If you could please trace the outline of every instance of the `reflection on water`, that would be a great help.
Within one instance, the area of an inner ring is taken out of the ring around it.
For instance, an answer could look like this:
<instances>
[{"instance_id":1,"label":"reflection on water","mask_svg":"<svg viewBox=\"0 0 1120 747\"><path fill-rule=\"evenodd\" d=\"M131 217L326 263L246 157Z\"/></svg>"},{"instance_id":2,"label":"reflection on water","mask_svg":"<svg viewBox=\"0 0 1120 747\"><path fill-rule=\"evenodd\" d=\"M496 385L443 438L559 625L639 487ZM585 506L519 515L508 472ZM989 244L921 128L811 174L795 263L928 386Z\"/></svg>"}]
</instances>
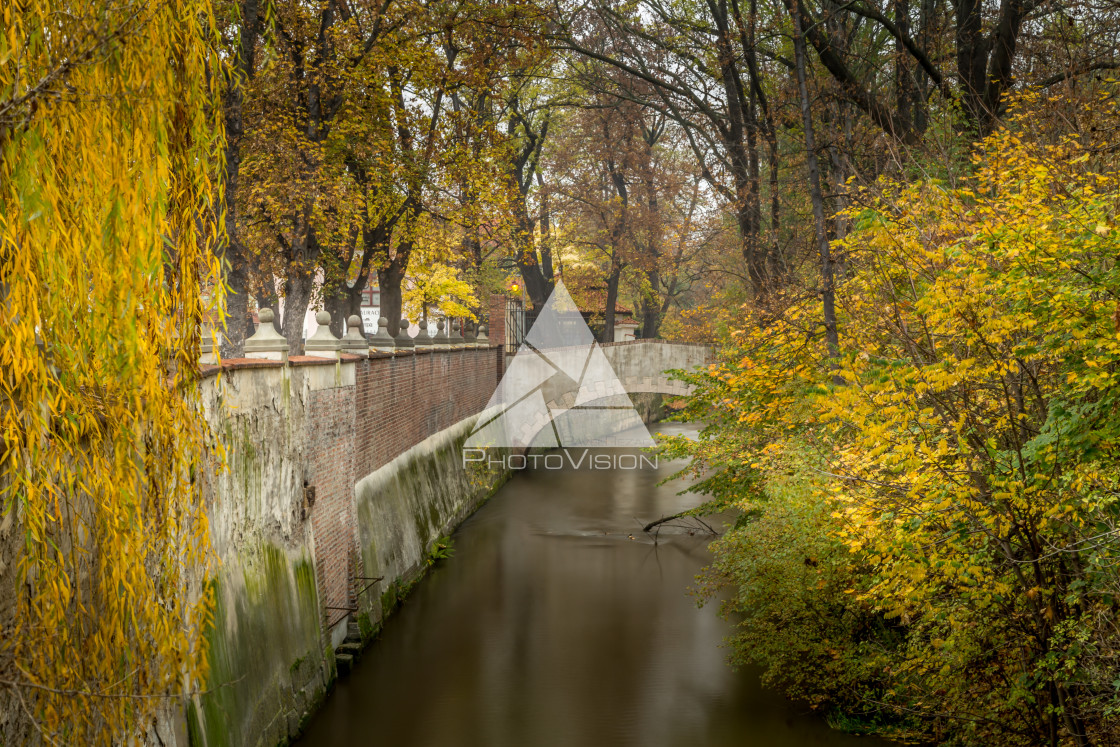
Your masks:
<instances>
[{"instance_id":1,"label":"reflection on water","mask_svg":"<svg viewBox=\"0 0 1120 747\"><path fill-rule=\"evenodd\" d=\"M349 677L339 683L309 727L301 744L482 747L705 746L882 745L829 730L819 718L759 686L757 671L731 671L722 642L730 627L709 607L698 609L686 590L708 558L707 537L664 528L657 544L640 530L645 523L700 503L698 496L676 494L680 487L655 485L671 468L663 462L660 471L538 470L520 472L455 533L455 557L440 564L395 613ZM681 432L684 426L662 425L659 432Z\"/></svg>"}]
</instances>

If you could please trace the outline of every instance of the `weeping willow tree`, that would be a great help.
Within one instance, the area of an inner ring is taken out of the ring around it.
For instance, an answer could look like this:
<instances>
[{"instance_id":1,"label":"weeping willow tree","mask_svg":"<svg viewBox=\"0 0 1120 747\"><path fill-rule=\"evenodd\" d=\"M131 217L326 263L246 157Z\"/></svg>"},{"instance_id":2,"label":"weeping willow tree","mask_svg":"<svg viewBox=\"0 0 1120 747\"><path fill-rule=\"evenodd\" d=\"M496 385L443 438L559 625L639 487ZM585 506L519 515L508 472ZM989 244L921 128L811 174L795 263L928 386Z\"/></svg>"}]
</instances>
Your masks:
<instances>
[{"instance_id":1,"label":"weeping willow tree","mask_svg":"<svg viewBox=\"0 0 1120 747\"><path fill-rule=\"evenodd\" d=\"M22 0L0 6L0 570L0 744L32 739L73 745L136 741L169 695L196 687L206 672L201 634L211 607L201 583L210 555L200 484L205 432L194 393L204 286L217 276L212 250L218 189L210 180L222 143L217 94L214 24L208 0L123 0L113 3L76 0Z\"/></svg>"}]
</instances>

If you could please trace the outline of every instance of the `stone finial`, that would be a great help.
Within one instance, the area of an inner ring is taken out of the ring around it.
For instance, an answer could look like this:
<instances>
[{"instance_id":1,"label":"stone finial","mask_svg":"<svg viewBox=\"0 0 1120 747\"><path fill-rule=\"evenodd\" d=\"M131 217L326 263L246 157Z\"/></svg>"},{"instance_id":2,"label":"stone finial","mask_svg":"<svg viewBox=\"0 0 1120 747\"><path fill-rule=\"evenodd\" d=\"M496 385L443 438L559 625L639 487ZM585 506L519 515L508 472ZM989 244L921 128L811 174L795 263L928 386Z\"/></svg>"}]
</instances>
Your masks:
<instances>
[{"instance_id":1,"label":"stone finial","mask_svg":"<svg viewBox=\"0 0 1120 747\"><path fill-rule=\"evenodd\" d=\"M490 347L490 342L487 335L488 331L488 325L482 324L478 327L478 332L476 340L476 346L483 347Z\"/></svg>"},{"instance_id":2,"label":"stone finial","mask_svg":"<svg viewBox=\"0 0 1120 747\"><path fill-rule=\"evenodd\" d=\"M347 331L342 340L342 347L343 351L349 354L360 355L364 356L368 355L369 345L366 339L362 334L362 321L359 315L350 315L347 320Z\"/></svg>"},{"instance_id":3,"label":"stone finial","mask_svg":"<svg viewBox=\"0 0 1120 747\"><path fill-rule=\"evenodd\" d=\"M433 339L428 330L428 323L425 315L419 322L419 331L414 340L415 347L429 347L433 345Z\"/></svg>"},{"instance_id":4,"label":"stone finial","mask_svg":"<svg viewBox=\"0 0 1120 747\"><path fill-rule=\"evenodd\" d=\"M276 331L273 325L274 313L271 309L266 307L260 310L258 316L260 323L255 333L244 341L244 356L248 358L287 361L289 349L288 341Z\"/></svg>"},{"instance_id":5,"label":"stone finial","mask_svg":"<svg viewBox=\"0 0 1120 747\"><path fill-rule=\"evenodd\" d=\"M460 320L456 319L451 322L451 332L449 336L449 341L452 346L458 348L463 346L465 342L463 335L461 333L461 324Z\"/></svg>"},{"instance_id":6,"label":"stone finial","mask_svg":"<svg viewBox=\"0 0 1120 747\"><path fill-rule=\"evenodd\" d=\"M464 327L464 336L463 334L464 343L468 346L475 346L476 342L475 324L469 321L466 321Z\"/></svg>"},{"instance_id":7,"label":"stone finial","mask_svg":"<svg viewBox=\"0 0 1120 747\"><path fill-rule=\"evenodd\" d=\"M384 317L380 317L377 322L376 333L366 339L370 349L380 352L392 352L395 346L394 339L388 334L387 330L388 320Z\"/></svg>"},{"instance_id":8,"label":"stone finial","mask_svg":"<svg viewBox=\"0 0 1120 747\"><path fill-rule=\"evenodd\" d=\"M338 358L342 347L342 341L333 334L330 329L331 317L330 313L326 311L319 311L316 315L316 320L318 327L311 337L307 338L304 346L305 354L309 356L328 358Z\"/></svg>"},{"instance_id":9,"label":"stone finial","mask_svg":"<svg viewBox=\"0 0 1120 747\"><path fill-rule=\"evenodd\" d=\"M395 348L400 349L414 348L415 343L414 339L408 335L408 331L410 324L407 318L402 317L400 321L398 335L394 338Z\"/></svg>"},{"instance_id":10,"label":"stone finial","mask_svg":"<svg viewBox=\"0 0 1120 747\"><path fill-rule=\"evenodd\" d=\"M447 329L446 328L446 322L442 317L436 323L437 331L435 336L433 339L433 344L442 349L448 349L450 345L450 341Z\"/></svg>"}]
</instances>

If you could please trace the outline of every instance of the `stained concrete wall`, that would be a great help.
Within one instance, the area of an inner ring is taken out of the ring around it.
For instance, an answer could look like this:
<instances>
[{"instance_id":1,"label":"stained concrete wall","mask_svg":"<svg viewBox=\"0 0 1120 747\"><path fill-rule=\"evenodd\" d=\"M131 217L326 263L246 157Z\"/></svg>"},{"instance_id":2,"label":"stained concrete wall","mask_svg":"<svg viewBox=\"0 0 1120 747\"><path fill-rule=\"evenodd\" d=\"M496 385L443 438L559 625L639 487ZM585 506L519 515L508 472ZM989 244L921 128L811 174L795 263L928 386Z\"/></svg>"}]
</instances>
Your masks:
<instances>
[{"instance_id":1,"label":"stained concrete wall","mask_svg":"<svg viewBox=\"0 0 1120 747\"><path fill-rule=\"evenodd\" d=\"M601 344L604 354L628 393L647 392L657 392L665 394L682 395L689 393L690 387L683 382L670 379L664 372L672 370L692 370L706 365L711 359L711 348L705 344L681 343L652 339L643 339L623 342Z\"/></svg>"},{"instance_id":2,"label":"stained concrete wall","mask_svg":"<svg viewBox=\"0 0 1120 747\"><path fill-rule=\"evenodd\" d=\"M445 398L453 395L458 413L478 412L497 383L499 350L486 348L429 352L399 356L349 357L339 361L293 357L288 365L270 361L227 361L220 372L211 369L201 383L204 412L227 464L225 471L212 464L208 476L208 515L217 570L210 578L215 600L214 624L209 632L210 677L204 692L191 696L184 715L163 719L154 737L167 745L282 745L295 738L336 677L333 650L347 634L346 620L360 617L364 632L371 635L402 591L424 571L431 541L449 532L494 490L504 476L496 471L465 470L458 448L474 423L475 414L448 422ZM440 372L446 390L422 376L429 387L406 398L385 378L422 365L424 372ZM367 442L391 433L403 439L401 413L420 422L406 431L418 444L399 443L390 451ZM377 454L400 454L386 463L377 461ZM472 385L452 390L458 376ZM363 579L379 576L385 580L371 585ZM360 616L340 609L358 606Z\"/></svg>"},{"instance_id":3,"label":"stained concrete wall","mask_svg":"<svg viewBox=\"0 0 1120 747\"><path fill-rule=\"evenodd\" d=\"M462 445L470 433L477 416L473 416L426 439L358 482L355 491L362 568L367 579L382 578L358 599L360 622L366 635L375 631L403 592L425 569L433 541L449 533L499 487L509 473L477 463L463 464Z\"/></svg>"},{"instance_id":4,"label":"stained concrete wall","mask_svg":"<svg viewBox=\"0 0 1120 747\"><path fill-rule=\"evenodd\" d=\"M321 609L316 581L314 536L305 501L304 483L310 467L308 439L313 392L335 388L334 375L342 373L342 366L302 367L277 366L232 369L202 382L204 412L224 452L227 469L211 473L208 516L218 567L212 579L215 602L214 624L209 633L210 673L207 692L193 697L186 714L189 744L210 746L283 743L297 734L302 720L320 703L333 676L333 664L321 633Z\"/></svg>"}]
</instances>

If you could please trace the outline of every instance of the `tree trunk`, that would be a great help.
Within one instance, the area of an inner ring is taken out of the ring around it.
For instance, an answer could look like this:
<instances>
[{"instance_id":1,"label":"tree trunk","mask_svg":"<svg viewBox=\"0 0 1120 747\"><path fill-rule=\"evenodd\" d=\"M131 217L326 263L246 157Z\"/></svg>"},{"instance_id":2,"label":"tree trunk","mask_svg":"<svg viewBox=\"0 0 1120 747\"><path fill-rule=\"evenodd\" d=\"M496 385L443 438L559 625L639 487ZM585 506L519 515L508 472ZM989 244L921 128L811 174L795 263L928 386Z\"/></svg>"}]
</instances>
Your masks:
<instances>
[{"instance_id":1,"label":"tree trunk","mask_svg":"<svg viewBox=\"0 0 1120 747\"><path fill-rule=\"evenodd\" d=\"M739 24L745 60L750 78L752 108L757 106L762 115L761 131L767 144L767 157L769 169L770 221L770 244L766 251L769 280L774 284L787 270L780 246L780 204L779 177L779 153L776 123L762 82L757 59L756 31L758 24L757 0L750 0L748 23L744 26L738 4L736 0L732 6ZM759 233L761 231L761 195L758 210ZM753 116L752 121L758 126L758 116ZM760 174L756 172L755 177L760 182Z\"/></svg>"},{"instance_id":2,"label":"tree trunk","mask_svg":"<svg viewBox=\"0 0 1120 747\"><path fill-rule=\"evenodd\" d=\"M333 290L328 294L324 289L324 308L332 315L331 330L337 336L343 336L344 326L349 316L354 315L361 316L361 298L368 281L373 252L367 245L375 240L371 238L378 231L362 230L363 250L357 276L352 285L345 279L353 260L353 251L345 274L335 282Z\"/></svg>"},{"instance_id":3,"label":"tree trunk","mask_svg":"<svg viewBox=\"0 0 1120 747\"><path fill-rule=\"evenodd\" d=\"M227 207L227 233L229 243L220 255L226 277L227 288L224 310L224 330L220 350L223 358L235 358L243 356L245 337L252 334L253 323L249 313L248 295L248 268L240 245L233 236L228 234L230 219Z\"/></svg>"},{"instance_id":4,"label":"tree trunk","mask_svg":"<svg viewBox=\"0 0 1120 747\"><path fill-rule=\"evenodd\" d=\"M927 104L932 83L929 73L921 64L915 67L915 84L917 99L922 104L917 107L914 124L917 132L924 134L928 126L929 117ZM919 24L917 42L920 49L930 49L933 40L931 31L936 10L935 0L919 0Z\"/></svg>"},{"instance_id":5,"label":"tree trunk","mask_svg":"<svg viewBox=\"0 0 1120 747\"><path fill-rule=\"evenodd\" d=\"M829 177L833 214L830 231L832 240L843 240L848 232L848 218L845 212L849 204L847 192L848 161L844 154L848 151L847 136L850 132L850 120L844 100L838 100L835 105L838 126L833 128L834 132L845 137L844 143L837 143L835 136L829 144ZM834 272L843 272L842 260L834 258Z\"/></svg>"},{"instance_id":6,"label":"tree trunk","mask_svg":"<svg viewBox=\"0 0 1120 747\"><path fill-rule=\"evenodd\" d=\"M404 264L394 260L377 269L379 283L380 297L380 315L386 318L388 334L395 337L400 332L400 321L402 317L402 283L404 275Z\"/></svg>"},{"instance_id":7,"label":"tree trunk","mask_svg":"<svg viewBox=\"0 0 1120 747\"><path fill-rule=\"evenodd\" d=\"M913 127L918 118L918 110L921 106L912 73L911 58L903 42L895 38L895 65L896 105L901 123L908 129ZM893 7L896 28L906 37L910 37L910 0L894 0ZM905 157L905 149L899 154Z\"/></svg>"},{"instance_id":8,"label":"tree trunk","mask_svg":"<svg viewBox=\"0 0 1120 747\"><path fill-rule=\"evenodd\" d=\"M604 328L602 336L602 343L614 342L615 309L617 304L618 290L621 274L622 266L618 259L617 249L613 249L611 256L611 272L607 280L606 303L604 317Z\"/></svg>"},{"instance_id":9,"label":"tree trunk","mask_svg":"<svg viewBox=\"0 0 1120 747\"><path fill-rule=\"evenodd\" d=\"M534 221L529 217L526 195L521 193L520 200L517 231L516 264L520 272L527 293L534 311L540 313L553 289L553 277L546 273L538 256L534 240ZM551 270L551 254L549 256L549 270Z\"/></svg>"},{"instance_id":10,"label":"tree trunk","mask_svg":"<svg viewBox=\"0 0 1120 747\"><path fill-rule=\"evenodd\" d=\"M273 326L277 333L282 333L282 321L279 306L279 299L275 289L276 281L270 274L266 277L260 266L259 258L254 256L249 264L251 274L250 280L256 279L260 287L254 292L259 308L268 308L274 311ZM248 325L253 326L251 318ZM254 287L251 282L250 288Z\"/></svg>"},{"instance_id":11,"label":"tree trunk","mask_svg":"<svg viewBox=\"0 0 1120 747\"><path fill-rule=\"evenodd\" d=\"M811 199L816 241L820 253L822 286L821 291L825 329L825 338L829 356L834 358L839 356L838 331L835 311L834 276L830 247L825 225L824 201L821 185L819 165L816 150L811 107L806 77L806 47L801 25L800 11L795 4L805 0L794 0L794 12L791 13L796 70L803 123Z\"/></svg>"},{"instance_id":12,"label":"tree trunk","mask_svg":"<svg viewBox=\"0 0 1120 747\"><path fill-rule=\"evenodd\" d=\"M302 355L304 351L304 322L312 295L314 280L314 270L289 269L289 274L285 282L284 307L282 326L282 333L288 342L290 355Z\"/></svg>"},{"instance_id":13,"label":"tree trunk","mask_svg":"<svg viewBox=\"0 0 1120 747\"><path fill-rule=\"evenodd\" d=\"M337 337L341 337L344 333L344 323L346 318L349 314L349 300L346 294L337 292L324 300L324 309L331 314L330 331Z\"/></svg>"},{"instance_id":14,"label":"tree trunk","mask_svg":"<svg viewBox=\"0 0 1120 747\"><path fill-rule=\"evenodd\" d=\"M347 290L347 297L344 309L347 317L355 315L361 318L362 314L362 295L368 280L368 275L362 282L360 286L356 284Z\"/></svg>"},{"instance_id":15,"label":"tree trunk","mask_svg":"<svg viewBox=\"0 0 1120 747\"><path fill-rule=\"evenodd\" d=\"M959 0L956 9L956 42L958 75L961 81L963 110L970 125L979 136L987 130L990 117L985 105L985 94L987 90L987 66L990 41L983 36L982 0Z\"/></svg>"},{"instance_id":16,"label":"tree trunk","mask_svg":"<svg viewBox=\"0 0 1120 747\"><path fill-rule=\"evenodd\" d=\"M543 276L549 281L554 281L555 276L552 253L551 218L549 200L549 193L543 182L543 177L538 170L537 175L537 182L540 189L540 224L541 242L540 251Z\"/></svg>"},{"instance_id":17,"label":"tree trunk","mask_svg":"<svg viewBox=\"0 0 1120 747\"><path fill-rule=\"evenodd\" d=\"M658 267L647 271L646 276L651 288L649 293L643 294L641 304L641 328L638 336L645 339L653 339L658 337L662 318L661 305L657 294L660 286L660 273Z\"/></svg>"},{"instance_id":18,"label":"tree trunk","mask_svg":"<svg viewBox=\"0 0 1120 747\"><path fill-rule=\"evenodd\" d=\"M771 131L767 137L769 168L770 210L771 248L775 263L784 275L786 269L785 262L781 250L780 236L781 230L781 215L779 181L779 160L777 136Z\"/></svg>"},{"instance_id":19,"label":"tree trunk","mask_svg":"<svg viewBox=\"0 0 1120 747\"><path fill-rule=\"evenodd\" d=\"M759 243L759 187L757 179L752 181L752 163L757 167L757 152L752 154L751 142L756 142L753 122L736 63L737 55L734 49L726 0L708 0L707 4L715 25L715 44L718 57L721 83L727 106L727 125L722 137L727 150L730 169L735 188L735 213L742 243L742 254L747 266L748 278L753 291L759 295L763 295L766 282L766 259Z\"/></svg>"},{"instance_id":20,"label":"tree trunk","mask_svg":"<svg viewBox=\"0 0 1120 747\"><path fill-rule=\"evenodd\" d=\"M244 124L243 120L244 86L253 73L255 65L255 48L260 29L259 6L257 0L245 0L239 9L240 37L230 69L232 73L222 100L226 140L223 181L224 185L224 226L227 242L218 252L228 288L223 309L225 330L220 350L223 357L239 357L243 354L245 337L252 332L252 324L248 309L248 291L249 285L248 254L240 239L238 223L238 189L241 154L240 148Z\"/></svg>"}]
</instances>

